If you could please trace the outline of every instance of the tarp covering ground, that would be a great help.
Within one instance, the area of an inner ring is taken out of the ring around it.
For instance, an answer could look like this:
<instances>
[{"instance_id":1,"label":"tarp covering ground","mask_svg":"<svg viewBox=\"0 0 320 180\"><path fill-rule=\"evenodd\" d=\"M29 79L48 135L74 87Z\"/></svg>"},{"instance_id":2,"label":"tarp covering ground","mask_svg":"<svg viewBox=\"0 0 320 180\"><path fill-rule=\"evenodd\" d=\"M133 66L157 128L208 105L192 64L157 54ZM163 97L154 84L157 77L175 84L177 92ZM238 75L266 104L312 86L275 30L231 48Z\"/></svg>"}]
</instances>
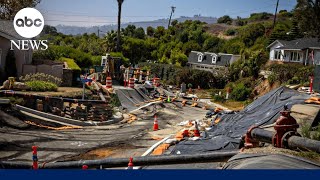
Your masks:
<instances>
[{"instance_id":1,"label":"tarp covering ground","mask_svg":"<svg viewBox=\"0 0 320 180\"><path fill-rule=\"evenodd\" d=\"M283 110L285 105L303 104L305 100L309 98L309 95L302 94L294 90L284 87L280 87L259 98L240 112L235 114L223 114L218 116L217 118L221 118L221 121L208 132L208 138L195 141L183 141L176 145L174 149L171 153L174 154L192 154L210 152L210 151L227 150L235 149L239 148L242 136L246 133L249 128L254 125L259 126L269 125L274 123L280 115L279 111Z\"/></svg>"},{"instance_id":2,"label":"tarp covering ground","mask_svg":"<svg viewBox=\"0 0 320 180\"><path fill-rule=\"evenodd\" d=\"M129 111L131 111L138 108L138 106L144 103L144 102L150 100L144 95L139 94L139 93L141 90L138 92L137 90L133 89L119 89L115 91L121 103L121 105Z\"/></svg>"},{"instance_id":3,"label":"tarp covering ground","mask_svg":"<svg viewBox=\"0 0 320 180\"><path fill-rule=\"evenodd\" d=\"M320 165L310 161L303 158L295 157L295 156L276 154L271 155L263 154L239 154L229 159L229 161L224 165L223 169L320 169Z\"/></svg>"}]
</instances>

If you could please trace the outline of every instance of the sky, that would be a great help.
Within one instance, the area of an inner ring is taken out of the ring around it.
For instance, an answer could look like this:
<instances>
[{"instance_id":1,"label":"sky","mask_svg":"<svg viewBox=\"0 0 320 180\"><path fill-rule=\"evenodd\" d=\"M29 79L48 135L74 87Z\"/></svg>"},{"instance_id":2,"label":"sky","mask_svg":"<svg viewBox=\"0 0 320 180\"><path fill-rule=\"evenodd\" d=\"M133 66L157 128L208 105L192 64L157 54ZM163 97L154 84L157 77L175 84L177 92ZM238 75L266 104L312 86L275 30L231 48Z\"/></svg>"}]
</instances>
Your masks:
<instances>
[{"instance_id":1,"label":"sky","mask_svg":"<svg viewBox=\"0 0 320 180\"><path fill-rule=\"evenodd\" d=\"M224 15L229 15L232 17L248 17L251 13L258 12L267 12L274 13L277 0L124 0L122 8L122 23L131 22L147 21L160 19L169 18L171 11L171 6L177 7L173 16L173 17L201 15L203 16L220 17ZM55 26L59 24L81 26L99 26L107 24L117 24L117 12L118 14L117 0L42 0L40 4L36 7L43 15L47 24ZM289 11L293 9L296 3L296 0L280 0L279 6L279 10L285 9Z\"/></svg>"}]
</instances>

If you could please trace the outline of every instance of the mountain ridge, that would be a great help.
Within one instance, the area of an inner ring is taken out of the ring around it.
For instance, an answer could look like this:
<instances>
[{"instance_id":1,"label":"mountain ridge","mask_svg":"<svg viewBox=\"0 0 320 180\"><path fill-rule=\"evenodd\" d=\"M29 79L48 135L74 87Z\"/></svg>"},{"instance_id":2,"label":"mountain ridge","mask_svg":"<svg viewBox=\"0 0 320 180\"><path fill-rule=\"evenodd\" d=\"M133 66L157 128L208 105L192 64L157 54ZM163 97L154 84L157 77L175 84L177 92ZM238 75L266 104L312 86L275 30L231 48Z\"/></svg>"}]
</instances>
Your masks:
<instances>
[{"instance_id":1,"label":"mountain ridge","mask_svg":"<svg viewBox=\"0 0 320 180\"><path fill-rule=\"evenodd\" d=\"M77 26L61 25L54 26L56 27L58 32L68 35L81 35L85 33L92 34L90 33L95 33L97 34L99 29L100 33L99 31L100 36L101 36L107 33L106 32L117 29L117 25L115 24L112 24L108 25L97 26L85 27ZM141 27L145 29L149 26L155 28L159 26L162 26L167 27L168 25L169 19L156 19L158 20L148 21L135 22L123 23L120 27L125 28L129 25L134 25L137 27ZM194 15L196 16L190 17L182 16L178 18L172 19L181 22L183 22L187 20L198 20L204 22L208 24L213 24L217 22L217 18L215 17L210 17L198 15Z\"/></svg>"}]
</instances>

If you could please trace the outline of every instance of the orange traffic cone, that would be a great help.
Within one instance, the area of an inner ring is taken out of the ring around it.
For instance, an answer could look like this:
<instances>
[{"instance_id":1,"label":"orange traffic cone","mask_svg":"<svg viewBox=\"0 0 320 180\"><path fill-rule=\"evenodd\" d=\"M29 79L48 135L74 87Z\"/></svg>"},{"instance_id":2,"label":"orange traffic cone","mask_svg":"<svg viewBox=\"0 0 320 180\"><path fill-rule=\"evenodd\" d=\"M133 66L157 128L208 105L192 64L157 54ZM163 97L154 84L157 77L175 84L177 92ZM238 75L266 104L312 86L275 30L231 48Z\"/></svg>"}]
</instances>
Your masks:
<instances>
[{"instance_id":1,"label":"orange traffic cone","mask_svg":"<svg viewBox=\"0 0 320 180\"><path fill-rule=\"evenodd\" d=\"M134 158L130 157L128 165L128 169L127 167L128 171L129 169L133 169L133 159Z\"/></svg>"},{"instance_id":2,"label":"orange traffic cone","mask_svg":"<svg viewBox=\"0 0 320 180\"><path fill-rule=\"evenodd\" d=\"M158 116L154 116L154 122L153 131L155 131L159 130L158 122L157 117Z\"/></svg>"}]
</instances>

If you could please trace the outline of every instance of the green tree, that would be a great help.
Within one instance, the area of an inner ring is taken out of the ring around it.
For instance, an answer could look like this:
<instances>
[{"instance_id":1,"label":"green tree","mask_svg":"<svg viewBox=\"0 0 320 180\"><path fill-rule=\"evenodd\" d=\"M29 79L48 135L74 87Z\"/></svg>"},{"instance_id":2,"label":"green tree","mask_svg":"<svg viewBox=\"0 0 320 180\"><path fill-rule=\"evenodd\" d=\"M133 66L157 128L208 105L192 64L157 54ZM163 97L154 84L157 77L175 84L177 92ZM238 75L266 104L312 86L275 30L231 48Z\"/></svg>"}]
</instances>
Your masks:
<instances>
[{"instance_id":1,"label":"green tree","mask_svg":"<svg viewBox=\"0 0 320 180\"><path fill-rule=\"evenodd\" d=\"M171 52L170 59L171 64L174 64L178 66L185 66L188 61L188 57L183 53L182 52L177 50L174 50Z\"/></svg>"},{"instance_id":2,"label":"green tree","mask_svg":"<svg viewBox=\"0 0 320 180\"><path fill-rule=\"evenodd\" d=\"M111 52L115 52L116 50L117 34L116 32L112 30L113 31L108 32L106 35L104 42L104 46L106 50L106 51Z\"/></svg>"},{"instance_id":3,"label":"green tree","mask_svg":"<svg viewBox=\"0 0 320 180\"><path fill-rule=\"evenodd\" d=\"M223 16L219 18L218 18L217 22L221 24L223 23L226 24L231 24L233 20L232 19L230 16L226 15Z\"/></svg>"},{"instance_id":4,"label":"green tree","mask_svg":"<svg viewBox=\"0 0 320 180\"><path fill-rule=\"evenodd\" d=\"M158 26L155 31L154 37L158 38L158 39L163 36L165 35L165 28L162 26Z\"/></svg>"},{"instance_id":5,"label":"green tree","mask_svg":"<svg viewBox=\"0 0 320 180\"><path fill-rule=\"evenodd\" d=\"M146 47L144 41L145 40L135 38L127 37L126 37L123 44L122 51L124 56L129 58L130 62L134 65L140 62L141 61L146 60L146 53L149 53L147 52L146 51Z\"/></svg>"},{"instance_id":6,"label":"green tree","mask_svg":"<svg viewBox=\"0 0 320 180\"><path fill-rule=\"evenodd\" d=\"M178 24L178 20L173 20L171 24L172 26L176 26Z\"/></svg>"},{"instance_id":7,"label":"green tree","mask_svg":"<svg viewBox=\"0 0 320 180\"><path fill-rule=\"evenodd\" d=\"M122 29L122 32L124 36L134 37L135 32L136 28L136 26L134 25L128 25L126 28Z\"/></svg>"},{"instance_id":8,"label":"green tree","mask_svg":"<svg viewBox=\"0 0 320 180\"><path fill-rule=\"evenodd\" d=\"M0 0L0 19L9 20L13 20L17 12L22 9L28 7L34 7L42 1L40 0L18 0L20 1L14 0Z\"/></svg>"},{"instance_id":9,"label":"green tree","mask_svg":"<svg viewBox=\"0 0 320 180\"><path fill-rule=\"evenodd\" d=\"M247 47L248 47L252 46L255 42L257 38L263 36L265 33L265 28L262 23L258 23L256 24L252 24L243 29L242 30L240 33L240 37L243 41L246 46Z\"/></svg>"},{"instance_id":10,"label":"green tree","mask_svg":"<svg viewBox=\"0 0 320 180\"><path fill-rule=\"evenodd\" d=\"M290 31L288 36L288 40L292 40L296 39L304 37L303 36L303 35L300 30L298 24L298 22L294 19L292 22L292 27Z\"/></svg>"},{"instance_id":11,"label":"green tree","mask_svg":"<svg viewBox=\"0 0 320 180\"><path fill-rule=\"evenodd\" d=\"M297 4L294 10L294 14L296 19L299 23L299 27L303 33L304 31L308 36L320 38L320 0L297 0Z\"/></svg>"},{"instance_id":12,"label":"green tree","mask_svg":"<svg viewBox=\"0 0 320 180\"><path fill-rule=\"evenodd\" d=\"M243 26L247 24L247 21L243 20L240 16L237 16L237 20L236 18L235 23L237 26Z\"/></svg>"},{"instance_id":13,"label":"green tree","mask_svg":"<svg viewBox=\"0 0 320 180\"><path fill-rule=\"evenodd\" d=\"M140 39L145 39L145 34L146 36L144 29L141 27L140 27L136 29L135 32L134 37Z\"/></svg>"},{"instance_id":14,"label":"green tree","mask_svg":"<svg viewBox=\"0 0 320 180\"><path fill-rule=\"evenodd\" d=\"M41 34L41 36L48 34L55 36L58 35L57 29L55 27L47 25L44 25L44 28Z\"/></svg>"},{"instance_id":15,"label":"green tree","mask_svg":"<svg viewBox=\"0 0 320 180\"><path fill-rule=\"evenodd\" d=\"M147 34L149 37L153 37L155 33L155 29L153 27L149 26L147 28Z\"/></svg>"},{"instance_id":16,"label":"green tree","mask_svg":"<svg viewBox=\"0 0 320 180\"><path fill-rule=\"evenodd\" d=\"M207 37L203 44L203 50L205 51L214 52L218 52L219 50L220 39L218 37L212 36L208 36L210 37Z\"/></svg>"}]
</instances>

